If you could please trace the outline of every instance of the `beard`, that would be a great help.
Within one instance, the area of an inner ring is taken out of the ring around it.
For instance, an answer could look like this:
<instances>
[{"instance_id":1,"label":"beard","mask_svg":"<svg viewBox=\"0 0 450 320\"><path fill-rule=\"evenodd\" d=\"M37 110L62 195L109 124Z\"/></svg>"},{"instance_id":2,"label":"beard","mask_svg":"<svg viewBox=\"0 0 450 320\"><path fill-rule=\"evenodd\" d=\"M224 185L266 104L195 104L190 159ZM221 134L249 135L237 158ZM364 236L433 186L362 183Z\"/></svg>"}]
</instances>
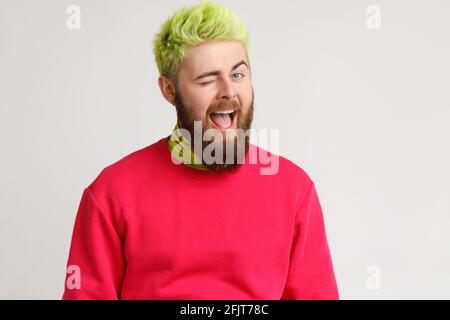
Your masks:
<instances>
[{"instance_id":1,"label":"beard","mask_svg":"<svg viewBox=\"0 0 450 320\"><path fill-rule=\"evenodd\" d=\"M245 157L248 152L250 141L249 130L253 121L254 103L254 92L252 87L252 100L247 112L244 113L243 107L235 100L226 101L222 100L215 104L210 105L206 112L204 119L197 119L193 111L188 109L185 105L179 89L176 87L174 101L176 109L179 126L190 133L191 141L198 139L197 141L202 141L201 148L202 156L209 145L221 143L222 157L219 156L221 161L209 162L205 162L205 157L198 155L201 159L203 166L212 171L233 171L243 164ZM209 120L210 114L219 111L229 110L231 109L236 110L236 129L242 129L244 133L248 133L243 136L238 134L231 136L231 140L227 139L227 135L221 131L221 141L215 142L216 135L212 137L211 141L204 141L203 137L207 129L220 130L211 126ZM201 121L202 132L194 131L194 121ZM208 148L211 150L211 156L217 159L215 152L217 149ZM191 142L191 149L193 153L195 151ZM244 152L239 151L244 144Z\"/></svg>"}]
</instances>

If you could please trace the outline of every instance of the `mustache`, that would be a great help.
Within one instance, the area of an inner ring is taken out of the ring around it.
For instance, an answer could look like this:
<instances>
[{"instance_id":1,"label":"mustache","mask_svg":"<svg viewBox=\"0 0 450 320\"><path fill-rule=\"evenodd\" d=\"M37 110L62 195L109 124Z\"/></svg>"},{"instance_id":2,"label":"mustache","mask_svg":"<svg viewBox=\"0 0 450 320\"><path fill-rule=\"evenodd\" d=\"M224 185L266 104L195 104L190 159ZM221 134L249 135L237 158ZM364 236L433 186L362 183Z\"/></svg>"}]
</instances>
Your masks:
<instances>
[{"instance_id":1,"label":"mustache","mask_svg":"<svg viewBox=\"0 0 450 320\"><path fill-rule=\"evenodd\" d=\"M207 111L207 114L210 114L216 112L220 112L230 110L240 110L241 108L241 106L238 101L234 100L230 100L232 101L221 101L218 103L210 106Z\"/></svg>"}]
</instances>

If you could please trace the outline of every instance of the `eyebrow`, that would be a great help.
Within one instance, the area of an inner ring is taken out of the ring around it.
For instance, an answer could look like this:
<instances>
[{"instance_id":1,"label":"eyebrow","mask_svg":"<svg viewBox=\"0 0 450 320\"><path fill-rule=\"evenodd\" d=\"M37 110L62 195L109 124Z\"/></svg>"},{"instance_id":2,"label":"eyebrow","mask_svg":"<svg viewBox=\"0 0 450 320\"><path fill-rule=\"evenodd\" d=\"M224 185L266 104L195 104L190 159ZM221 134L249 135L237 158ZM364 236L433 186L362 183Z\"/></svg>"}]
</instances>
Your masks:
<instances>
[{"instance_id":1,"label":"eyebrow","mask_svg":"<svg viewBox=\"0 0 450 320\"><path fill-rule=\"evenodd\" d=\"M221 72L217 70L216 71L212 71L203 73L196 77L194 80L198 80L202 78L210 76L217 75ZM247 63L243 60L234 65L231 70L232 71L238 68L239 66L244 65L248 67Z\"/></svg>"}]
</instances>

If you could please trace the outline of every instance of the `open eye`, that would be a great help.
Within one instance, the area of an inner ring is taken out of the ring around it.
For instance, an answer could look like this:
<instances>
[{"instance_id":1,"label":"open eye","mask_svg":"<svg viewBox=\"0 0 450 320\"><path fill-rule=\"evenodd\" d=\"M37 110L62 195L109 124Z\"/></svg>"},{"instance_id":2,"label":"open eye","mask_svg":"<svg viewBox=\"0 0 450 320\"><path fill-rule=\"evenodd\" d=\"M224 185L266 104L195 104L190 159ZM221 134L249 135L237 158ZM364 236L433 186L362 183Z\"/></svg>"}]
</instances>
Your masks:
<instances>
[{"instance_id":1,"label":"open eye","mask_svg":"<svg viewBox=\"0 0 450 320\"><path fill-rule=\"evenodd\" d=\"M245 74L241 73L237 72L239 73L233 73L233 76L235 79L239 79L245 76L243 75ZM236 75L240 75L242 77L234 77Z\"/></svg>"}]
</instances>

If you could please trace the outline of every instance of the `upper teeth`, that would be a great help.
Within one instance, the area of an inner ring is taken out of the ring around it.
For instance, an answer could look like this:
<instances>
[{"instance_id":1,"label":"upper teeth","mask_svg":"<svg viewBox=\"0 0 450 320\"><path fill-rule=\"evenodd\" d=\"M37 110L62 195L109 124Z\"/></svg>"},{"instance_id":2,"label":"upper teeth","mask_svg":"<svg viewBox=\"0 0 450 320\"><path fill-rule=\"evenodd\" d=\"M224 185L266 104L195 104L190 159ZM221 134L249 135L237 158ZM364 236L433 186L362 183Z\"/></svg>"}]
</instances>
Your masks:
<instances>
[{"instance_id":1,"label":"upper teeth","mask_svg":"<svg viewBox=\"0 0 450 320\"><path fill-rule=\"evenodd\" d=\"M231 110L228 110L230 111L222 111L216 112L214 113L225 114L229 114L235 111Z\"/></svg>"}]
</instances>

